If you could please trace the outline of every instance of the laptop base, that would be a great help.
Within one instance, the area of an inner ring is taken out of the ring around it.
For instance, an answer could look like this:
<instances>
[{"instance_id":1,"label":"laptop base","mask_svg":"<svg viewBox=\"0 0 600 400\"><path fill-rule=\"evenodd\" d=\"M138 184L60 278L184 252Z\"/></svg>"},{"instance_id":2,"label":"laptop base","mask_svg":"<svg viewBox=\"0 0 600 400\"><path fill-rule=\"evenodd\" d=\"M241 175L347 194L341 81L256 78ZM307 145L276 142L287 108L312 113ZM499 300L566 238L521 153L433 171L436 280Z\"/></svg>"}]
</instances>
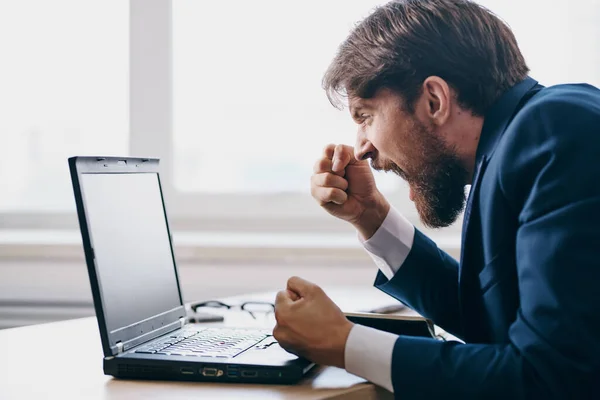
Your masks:
<instances>
[{"instance_id":1,"label":"laptop base","mask_svg":"<svg viewBox=\"0 0 600 400\"><path fill-rule=\"evenodd\" d=\"M168 380L204 382L228 382L272 384L294 384L301 380L305 374L312 368L314 364L305 365L303 369L301 365L293 367L288 366L284 368L268 367L257 365L250 365L227 363L213 363L170 361L115 358L104 361L104 373L121 379Z\"/></svg>"}]
</instances>

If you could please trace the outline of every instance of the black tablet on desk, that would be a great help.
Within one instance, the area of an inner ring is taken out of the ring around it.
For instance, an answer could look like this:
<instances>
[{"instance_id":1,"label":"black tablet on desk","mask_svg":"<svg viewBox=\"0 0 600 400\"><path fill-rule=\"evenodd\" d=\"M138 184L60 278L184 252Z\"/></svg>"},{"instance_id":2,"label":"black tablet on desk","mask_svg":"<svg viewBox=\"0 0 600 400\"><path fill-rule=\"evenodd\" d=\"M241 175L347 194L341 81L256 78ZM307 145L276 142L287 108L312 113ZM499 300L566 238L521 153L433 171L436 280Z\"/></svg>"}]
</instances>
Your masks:
<instances>
[{"instance_id":1,"label":"black tablet on desk","mask_svg":"<svg viewBox=\"0 0 600 400\"><path fill-rule=\"evenodd\" d=\"M371 313L344 313L347 318L352 322L358 324L399 335L414 336L433 338L438 338L435 334L434 325L431 320L418 316L409 316Z\"/></svg>"}]
</instances>

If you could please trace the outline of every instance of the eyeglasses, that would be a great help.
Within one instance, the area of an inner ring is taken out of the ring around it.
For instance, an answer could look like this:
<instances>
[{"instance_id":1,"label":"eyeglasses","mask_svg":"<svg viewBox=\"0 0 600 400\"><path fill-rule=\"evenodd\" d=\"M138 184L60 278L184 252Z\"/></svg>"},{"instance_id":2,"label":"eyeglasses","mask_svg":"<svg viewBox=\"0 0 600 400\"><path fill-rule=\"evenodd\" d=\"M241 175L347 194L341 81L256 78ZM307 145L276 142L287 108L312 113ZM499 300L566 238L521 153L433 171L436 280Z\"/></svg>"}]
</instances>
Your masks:
<instances>
[{"instance_id":1,"label":"eyeglasses","mask_svg":"<svg viewBox=\"0 0 600 400\"><path fill-rule=\"evenodd\" d=\"M220 301L212 300L191 304L190 307L196 313L198 308L206 307L215 308L224 308L229 310L238 308L250 314L252 318L256 319L255 313L260 313L265 314L273 313L275 309L275 304L268 302L254 301L250 301L237 305L231 305L224 303Z\"/></svg>"}]
</instances>

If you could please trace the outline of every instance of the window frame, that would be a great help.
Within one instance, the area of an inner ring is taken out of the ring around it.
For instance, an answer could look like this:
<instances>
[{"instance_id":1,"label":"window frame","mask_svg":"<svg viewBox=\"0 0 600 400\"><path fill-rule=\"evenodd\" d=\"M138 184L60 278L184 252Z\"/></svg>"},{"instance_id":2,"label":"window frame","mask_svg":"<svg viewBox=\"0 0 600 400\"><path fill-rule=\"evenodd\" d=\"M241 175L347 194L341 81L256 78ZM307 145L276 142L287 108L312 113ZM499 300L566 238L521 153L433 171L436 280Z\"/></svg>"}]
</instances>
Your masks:
<instances>
[{"instance_id":1,"label":"window frame","mask_svg":"<svg viewBox=\"0 0 600 400\"><path fill-rule=\"evenodd\" d=\"M187 230L285 232L348 232L348 224L331 217L319 207L309 194L302 193L228 194L216 194L178 191L174 185L174 153L172 51L172 0L131 0L132 7L131 42L131 154L155 156L161 158L161 175L170 218L175 229ZM401 194L397 191L388 195L391 201L399 200ZM143 92L154 82L161 82L152 92ZM157 134L156 127L162 127L164 135ZM307 177L307 187L311 177Z\"/></svg>"},{"instance_id":2,"label":"window frame","mask_svg":"<svg viewBox=\"0 0 600 400\"><path fill-rule=\"evenodd\" d=\"M174 185L174 153L172 51L172 0L129 0L129 151L130 156L160 158L161 180L170 220L174 230L192 230L257 232L349 232L348 224L333 218L323 211L309 194L297 192L254 194L247 193L233 194L215 194L178 191ZM47 212L31 212L1 213L0 217L3 229L78 229L75 211L51 213ZM387 195L391 202L396 204L403 199L399 190ZM408 219L415 220L416 214L412 215L409 210ZM307 187L311 177L307 177Z\"/></svg>"}]
</instances>

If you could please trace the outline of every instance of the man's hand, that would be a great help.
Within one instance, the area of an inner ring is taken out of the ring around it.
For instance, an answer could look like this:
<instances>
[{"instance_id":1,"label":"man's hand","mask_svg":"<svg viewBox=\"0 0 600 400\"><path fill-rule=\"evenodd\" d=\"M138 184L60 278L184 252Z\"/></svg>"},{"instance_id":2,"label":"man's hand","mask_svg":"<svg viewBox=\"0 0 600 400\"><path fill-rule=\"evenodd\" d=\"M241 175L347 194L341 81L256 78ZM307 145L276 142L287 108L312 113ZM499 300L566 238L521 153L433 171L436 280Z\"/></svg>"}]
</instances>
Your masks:
<instances>
[{"instance_id":1,"label":"man's hand","mask_svg":"<svg viewBox=\"0 0 600 400\"><path fill-rule=\"evenodd\" d=\"M287 290L280 291L277 295L275 306L275 315L277 322L273 332L275 338L283 348L290 352L304 357L321 365L331 365L344 368L344 356L346 342L353 325L344 315L337 305L318 286L298 277L293 277L288 280Z\"/></svg>"},{"instance_id":2,"label":"man's hand","mask_svg":"<svg viewBox=\"0 0 600 400\"><path fill-rule=\"evenodd\" d=\"M311 179L311 194L325 210L334 216L353 224L365 240L370 238L382 224L390 209L390 205L384 197L378 190L368 160L355 160L353 147L345 145L335 145L331 144L325 147L323 156L317 162L314 167L314 173Z\"/></svg>"}]
</instances>

